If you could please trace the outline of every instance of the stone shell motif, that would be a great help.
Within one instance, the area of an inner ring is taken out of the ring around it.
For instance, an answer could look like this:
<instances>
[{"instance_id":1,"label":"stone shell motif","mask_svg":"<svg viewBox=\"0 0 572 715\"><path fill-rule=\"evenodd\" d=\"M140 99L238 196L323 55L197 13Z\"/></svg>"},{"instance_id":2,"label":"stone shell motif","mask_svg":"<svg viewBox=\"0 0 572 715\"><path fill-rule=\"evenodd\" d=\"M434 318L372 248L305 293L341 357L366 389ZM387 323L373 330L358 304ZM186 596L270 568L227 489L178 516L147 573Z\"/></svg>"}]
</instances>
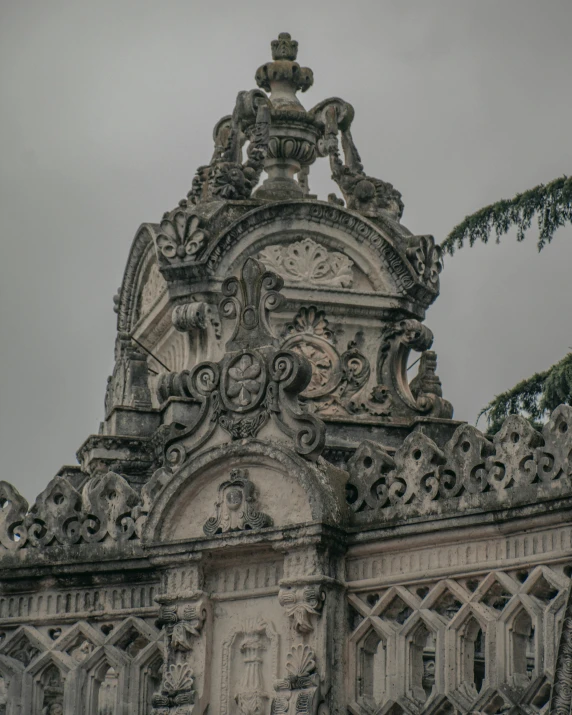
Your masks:
<instances>
[{"instance_id":1,"label":"stone shell motif","mask_svg":"<svg viewBox=\"0 0 572 715\"><path fill-rule=\"evenodd\" d=\"M290 244L268 246L258 254L258 258L267 268L275 271L284 276L285 280L292 283L306 283L317 286L324 286L332 288L350 288L354 281L352 272L353 262L342 253L328 250L310 238L302 238Z\"/></svg>"}]
</instances>

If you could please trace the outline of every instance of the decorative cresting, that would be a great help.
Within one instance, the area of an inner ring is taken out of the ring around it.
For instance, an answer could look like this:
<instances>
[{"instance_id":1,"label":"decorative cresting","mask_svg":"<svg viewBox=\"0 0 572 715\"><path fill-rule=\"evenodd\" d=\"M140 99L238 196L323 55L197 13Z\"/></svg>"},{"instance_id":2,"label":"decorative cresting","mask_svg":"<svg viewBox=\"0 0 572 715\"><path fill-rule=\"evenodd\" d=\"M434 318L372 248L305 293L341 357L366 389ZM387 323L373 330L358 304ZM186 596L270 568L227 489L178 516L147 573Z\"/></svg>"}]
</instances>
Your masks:
<instances>
[{"instance_id":1,"label":"decorative cresting","mask_svg":"<svg viewBox=\"0 0 572 715\"><path fill-rule=\"evenodd\" d=\"M197 405L194 420L182 430L174 426L166 441L165 451L166 463L172 469L178 467L191 452L195 451L209 440L218 426L228 433L233 440L255 437L271 418L281 431L293 439L296 451L308 459L316 460L324 446L324 424L316 417L301 411L298 404L298 396L308 385L311 379L311 368L305 358L290 350L280 350L275 347L276 341L269 326L267 313L282 306L283 299L279 292L283 284L281 277L265 269L258 261L249 257L243 265L240 279L232 277L224 281L219 311L222 319L234 320L234 331L226 346L226 354L220 363L204 362L176 376L168 375L162 379L158 389L161 395L167 394L186 399Z\"/></svg>"},{"instance_id":2,"label":"decorative cresting","mask_svg":"<svg viewBox=\"0 0 572 715\"><path fill-rule=\"evenodd\" d=\"M204 533L208 536L231 531L259 529L271 525L272 521L269 516L255 509L257 498L255 485L249 479L247 470L235 469L230 472L230 479L223 482L219 487L219 495L215 506L216 514L208 519L203 528Z\"/></svg>"},{"instance_id":3,"label":"decorative cresting","mask_svg":"<svg viewBox=\"0 0 572 715\"><path fill-rule=\"evenodd\" d=\"M316 715L320 701L320 678L317 672L315 654L308 645L299 644L292 647L286 658L286 668L287 674L285 678L277 681L274 686L276 693L271 705L271 715Z\"/></svg>"},{"instance_id":4,"label":"decorative cresting","mask_svg":"<svg viewBox=\"0 0 572 715\"><path fill-rule=\"evenodd\" d=\"M12 486L5 482L0 482L0 544L9 551L16 551L23 548L40 548L56 545L68 546L81 543L123 542L136 538L138 531L136 521L140 511L141 499L124 478L112 472L98 474L88 479L80 493L65 476L56 476L38 497L29 511L27 503Z\"/></svg>"},{"instance_id":5,"label":"decorative cresting","mask_svg":"<svg viewBox=\"0 0 572 715\"><path fill-rule=\"evenodd\" d=\"M335 223L351 222L358 241L367 241L372 229L371 223L355 221L359 214L400 238L406 255L397 254L389 243L379 246L382 260L404 285L406 293L412 287L417 299L428 306L439 293L440 250L431 236L414 236L398 223L403 211L401 196L389 183L366 175L351 134L354 109L350 104L336 97L324 100L307 112L295 94L308 89L313 83L313 73L296 62L298 44L287 32L271 43L273 61L262 65L256 73L256 82L261 89L239 92L233 113L220 119L213 129L214 151L210 164L198 167L189 192L176 209L165 214L161 226L147 225L145 230L153 236L163 276L170 280L203 272L212 272L213 264L228 250L228 246L218 246L225 227L259 201L307 200L312 198L308 185L309 168L318 156L329 157L333 178L341 188L349 213L340 210L341 200L330 194L329 214ZM327 274L342 287L350 287L352 277L344 264L337 266L338 256L334 252L328 260ZM311 270L314 281L326 280L321 262L305 270L297 260L287 278L296 281L301 271ZM284 260L276 252L268 249L268 264ZM264 167L269 176L254 192ZM308 206L310 212L323 212L319 201L317 206ZM232 210L224 210L224 202L233 202ZM374 228L371 241L380 240ZM246 145L247 161L243 163L242 154ZM314 247L304 244L305 253ZM340 138L344 159L340 159Z\"/></svg>"},{"instance_id":6,"label":"decorative cresting","mask_svg":"<svg viewBox=\"0 0 572 715\"><path fill-rule=\"evenodd\" d=\"M535 503L569 495L572 484L572 406L560 405L540 432L536 431L525 418L518 415L509 416L491 442L475 428L469 425L461 425L442 450L422 432L412 432L392 457L379 444L365 440L349 461L349 501L352 508L364 518L394 520L416 515L492 509L526 503Z\"/></svg>"}]
</instances>

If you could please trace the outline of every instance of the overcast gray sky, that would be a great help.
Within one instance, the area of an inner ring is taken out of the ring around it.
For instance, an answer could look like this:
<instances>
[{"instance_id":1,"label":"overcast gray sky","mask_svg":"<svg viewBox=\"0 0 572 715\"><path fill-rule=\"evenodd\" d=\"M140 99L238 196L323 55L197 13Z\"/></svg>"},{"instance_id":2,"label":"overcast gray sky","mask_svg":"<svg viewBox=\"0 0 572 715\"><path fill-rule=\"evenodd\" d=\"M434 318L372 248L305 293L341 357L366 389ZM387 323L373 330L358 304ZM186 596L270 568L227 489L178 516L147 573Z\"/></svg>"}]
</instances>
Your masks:
<instances>
[{"instance_id":1,"label":"overcast gray sky","mask_svg":"<svg viewBox=\"0 0 572 715\"><path fill-rule=\"evenodd\" d=\"M111 299L120 283L131 241L140 222L156 221L188 191L196 167L211 158L213 123L232 110L237 91L254 87L255 68L270 59L269 42L281 31L289 31L299 42L299 62L314 69L315 86L301 99L308 108L332 94L343 97L357 108L353 134L368 173L393 183L402 192L406 207L403 222L415 233L433 233L439 241L468 213L497 200L572 171L571 0L356 0L208 2L189 0L0 0L1 315L0 426L1 478L12 482L32 500L64 463L73 463L75 451L102 419L106 377L112 372L115 323ZM464 250L446 261L441 295L426 319L433 331L445 396L454 403L456 417L473 422L479 410L493 395L561 358L571 344L572 229L566 228L540 256L536 251L534 230L522 245L509 236L501 244ZM322 199L332 190L326 162L311 173L311 187Z\"/></svg>"}]
</instances>

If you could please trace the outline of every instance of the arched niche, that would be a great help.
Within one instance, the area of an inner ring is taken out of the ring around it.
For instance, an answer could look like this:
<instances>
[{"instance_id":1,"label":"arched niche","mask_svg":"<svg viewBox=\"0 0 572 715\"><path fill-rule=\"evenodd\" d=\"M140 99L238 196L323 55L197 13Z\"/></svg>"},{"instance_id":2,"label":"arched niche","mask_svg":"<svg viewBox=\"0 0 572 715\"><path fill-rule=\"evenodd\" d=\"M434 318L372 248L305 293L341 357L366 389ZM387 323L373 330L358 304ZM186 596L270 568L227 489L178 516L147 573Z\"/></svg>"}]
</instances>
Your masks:
<instances>
[{"instance_id":1,"label":"arched niche","mask_svg":"<svg viewBox=\"0 0 572 715\"><path fill-rule=\"evenodd\" d=\"M228 481L232 471L238 464L255 488L252 509L269 517L265 524L279 528L308 522L345 523L349 515L345 497L346 473L321 460L317 465L310 463L282 446L260 441L228 444L212 448L191 459L176 472L154 501L146 522L143 538L148 541L170 541L205 537L204 524L217 514L217 502L227 494L220 487Z\"/></svg>"}]
</instances>

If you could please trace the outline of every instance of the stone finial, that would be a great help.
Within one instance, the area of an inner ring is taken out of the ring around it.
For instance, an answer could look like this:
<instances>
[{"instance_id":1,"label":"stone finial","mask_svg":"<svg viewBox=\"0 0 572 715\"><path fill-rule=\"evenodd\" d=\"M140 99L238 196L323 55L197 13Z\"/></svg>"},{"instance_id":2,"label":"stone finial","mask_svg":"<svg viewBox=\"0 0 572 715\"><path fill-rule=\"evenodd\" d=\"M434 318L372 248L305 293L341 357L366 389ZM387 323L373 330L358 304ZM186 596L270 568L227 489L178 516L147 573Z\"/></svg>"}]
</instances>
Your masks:
<instances>
[{"instance_id":1,"label":"stone finial","mask_svg":"<svg viewBox=\"0 0 572 715\"><path fill-rule=\"evenodd\" d=\"M313 85L313 73L311 69L302 67L296 62L298 43L291 39L290 33L280 33L279 37L271 43L273 61L263 65L256 71L255 78L258 86L271 93L271 100L275 106L289 105L293 108L302 109L294 94L299 90L305 91Z\"/></svg>"},{"instance_id":2,"label":"stone finial","mask_svg":"<svg viewBox=\"0 0 572 715\"><path fill-rule=\"evenodd\" d=\"M286 32L283 32L278 35L278 39L271 41L272 59L275 60L286 60L295 61L297 57L298 47L298 42L292 39L290 34Z\"/></svg>"}]
</instances>

